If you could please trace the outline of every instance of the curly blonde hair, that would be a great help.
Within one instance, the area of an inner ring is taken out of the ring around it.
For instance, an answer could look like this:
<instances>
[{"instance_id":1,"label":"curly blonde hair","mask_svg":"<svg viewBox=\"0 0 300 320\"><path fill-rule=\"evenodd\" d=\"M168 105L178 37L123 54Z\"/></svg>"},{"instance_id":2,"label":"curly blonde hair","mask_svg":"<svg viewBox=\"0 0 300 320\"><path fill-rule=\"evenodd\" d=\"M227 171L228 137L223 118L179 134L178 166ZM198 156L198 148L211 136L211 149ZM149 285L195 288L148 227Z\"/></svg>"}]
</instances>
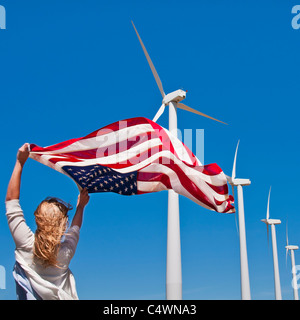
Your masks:
<instances>
[{"instance_id":1,"label":"curly blonde hair","mask_svg":"<svg viewBox=\"0 0 300 320\"><path fill-rule=\"evenodd\" d=\"M61 239L65 232L68 226L68 211L72 209L71 205L66 203L61 200L57 198L48 197L41 202L34 213L37 226L35 234L35 239L33 252L34 256L38 258L44 267L52 266L59 267L57 261L57 255L60 247Z\"/></svg>"}]
</instances>

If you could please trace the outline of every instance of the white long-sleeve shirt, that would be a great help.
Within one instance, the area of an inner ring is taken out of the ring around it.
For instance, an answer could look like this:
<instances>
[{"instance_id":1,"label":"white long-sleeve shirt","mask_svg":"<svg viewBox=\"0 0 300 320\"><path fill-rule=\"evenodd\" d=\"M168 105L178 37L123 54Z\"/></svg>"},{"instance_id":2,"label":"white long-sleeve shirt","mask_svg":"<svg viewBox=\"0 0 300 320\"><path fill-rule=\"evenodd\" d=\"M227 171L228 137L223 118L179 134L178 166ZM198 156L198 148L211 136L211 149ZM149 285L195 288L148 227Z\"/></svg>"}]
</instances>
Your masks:
<instances>
[{"instance_id":1,"label":"white long-sleeve shirt","mask_svg":"<svg viewBox=\"0 0 300 320\"><path fill-rule=\"evenodd\" d=\"M79 238L79 226L72 226L66 233L64 237L64 241L61 243L57 258L59 268L51 266L44 268L33 255L34 239L35 237L33 233L26 223L23 212L20 205L19 200L15 200L6 201L6 213L8 224L16 246L15 253L16 260L21 266L25 272L28 279L32 287L43 300L69 300L78 299L74 277L69 268L69 264L75 252Z\"/></svg>"}]
</instances>

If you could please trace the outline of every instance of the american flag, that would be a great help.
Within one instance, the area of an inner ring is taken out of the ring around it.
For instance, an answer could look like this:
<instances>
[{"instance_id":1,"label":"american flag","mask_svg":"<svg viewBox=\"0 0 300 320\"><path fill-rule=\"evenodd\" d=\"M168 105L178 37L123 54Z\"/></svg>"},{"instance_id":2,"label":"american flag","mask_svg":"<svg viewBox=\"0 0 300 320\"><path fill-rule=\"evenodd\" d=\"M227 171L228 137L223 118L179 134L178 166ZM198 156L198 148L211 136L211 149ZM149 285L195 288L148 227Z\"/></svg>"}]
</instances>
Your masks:
<instances>
[{"instance_id":1,"label":"american flag","mask_svg":"<svg viewBox=\"0 0 300 320\"><path fill-rule=\"evenodd\" d=\"M224 173L217 164L202 165L196 156L178 139L167 130L147 118L137 117L116 122L91 133L85 137L68 140L45 148L30 144L30 157L35 160L48 166L72 178L80 188L87 188L89 193L108 192L113 192L123 195L138 195L171 189L204 207L214 211L230 213L234 212L233 197L228 194L228 187L226 177Z\"/></svg>"}]
</instances>

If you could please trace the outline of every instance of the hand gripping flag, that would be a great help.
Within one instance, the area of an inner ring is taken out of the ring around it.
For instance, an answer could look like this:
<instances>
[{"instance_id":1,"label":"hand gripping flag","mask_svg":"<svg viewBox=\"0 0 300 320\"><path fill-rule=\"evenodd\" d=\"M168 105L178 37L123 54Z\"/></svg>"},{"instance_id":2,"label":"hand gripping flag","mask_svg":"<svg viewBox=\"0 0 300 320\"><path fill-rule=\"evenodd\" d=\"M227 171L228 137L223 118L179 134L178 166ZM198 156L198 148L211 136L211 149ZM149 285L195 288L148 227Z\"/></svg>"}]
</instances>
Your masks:
<instances>
[{"instance_id":1,"label":"hand gripping flag","mask_svg":"<svg viewBox=\"0 0 300 320\"><path fill-rule=\"evenodd\" d=\"M171 189L204 207L219 212L231 213L235 211L233 205L233 197L228 194L228 188L226 176L217 164L202 165L193 153L178 139L167 130L150 120L142 117L138 117L112 123L82 138L73 139L43 148L34 144L30 145L30 157L35 160L48 166L72 178L80 188L87 188L89 193L108 192L113 192L123 195L137 195Z\"/></svg>"}]
</instances>

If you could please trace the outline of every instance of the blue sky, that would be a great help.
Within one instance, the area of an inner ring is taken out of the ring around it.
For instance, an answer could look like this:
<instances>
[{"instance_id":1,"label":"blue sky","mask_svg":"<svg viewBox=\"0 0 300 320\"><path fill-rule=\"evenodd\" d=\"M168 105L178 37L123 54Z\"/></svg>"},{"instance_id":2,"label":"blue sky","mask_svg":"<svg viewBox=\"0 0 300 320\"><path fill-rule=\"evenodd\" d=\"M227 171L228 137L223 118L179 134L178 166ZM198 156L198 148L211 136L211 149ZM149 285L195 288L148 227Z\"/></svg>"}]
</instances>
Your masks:
<instances>
[{"instance_id":1,"label":"blue sky","mask_svg":"<svg viewBox=\"0 0 300 320\"><path fill-rule=\"evenodd\" d=\"M11 271L14 263L14 244L6 224L4 200L17 149L25 142L46 146L72 138L83 136L110 123L131 117L144 116L152 119L161 104L161 96L131 24L133 20L148 50L167 92L181 88L188 91L185 104L230 124L226 126L181 110L177 111L179 130L190 129L205 129L205 163L217 163L230 176L236 143L240 139L236 176L251 179L252 185L244 188L245 214L251 293L253 299L274 299L272 248L268 245L265 225L259 220L265 218L269 187L272 185L270 216L283 221L276 229L281 283L283 299L292 299L290 258L285 262L285 234L287 215L289 223L289 239L291 244L300 244L299 232L300 222L298 199L300 174L297 165L299 161L299 71L300 31L291 27L293 1L167 1L56 1L14 1L0 0L0 4L6 7L7 30L0 30L0 91L2 151L0 192L2 199L0 221L0 264L6 268L6 290L0 290L0 299L15 299L15 287ZM125 197L114 194L93 194L86 210L78 248L70 267L76 278L78 294L81 299L165 299L167 216L167 191L143 196ZM183 299L240 299L239 241L235 225L235 215L218 214L207 210L180 196L180 211L183 283ZM56 196L76 204L78 191L75 184L63 175L30 159L24 169L21 194L21 203L29 226L35 231L33 212L40 201L47 196ZM161 126L168 127L168 111L157 121ZM299 252L295 251L296 264L300 262Z\"/></svg>"}]
</instances>

